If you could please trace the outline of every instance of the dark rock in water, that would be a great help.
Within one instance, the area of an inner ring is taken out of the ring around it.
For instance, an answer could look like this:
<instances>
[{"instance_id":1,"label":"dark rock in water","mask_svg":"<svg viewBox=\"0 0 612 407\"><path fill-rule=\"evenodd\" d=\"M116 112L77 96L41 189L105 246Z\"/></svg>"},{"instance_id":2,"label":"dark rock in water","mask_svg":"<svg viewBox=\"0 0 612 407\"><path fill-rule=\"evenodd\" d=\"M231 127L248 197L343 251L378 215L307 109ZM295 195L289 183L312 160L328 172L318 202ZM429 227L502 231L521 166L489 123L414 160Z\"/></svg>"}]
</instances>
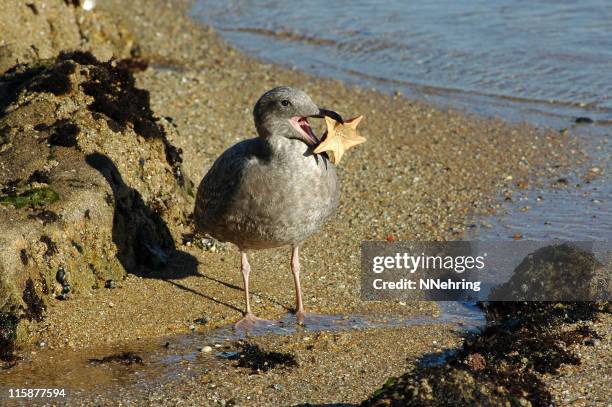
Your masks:
<instances>
[{"instance_id":1,"label":"dark rock in water","mask_svg":"<svg viewBox=\"0 0 612 407\"><path fill-rule=\"evenodd\" d=\"M592 119L588 117L578 117L575 119L575 123L578 124L589 124L594 122L593 119Z\"/></svg>"},{"instance_id":2,"label":"dark rock in water","mask_svg":"<svg viewBox=\"0 0 612 407\"><path fill-rule=\"evenodd\" d=\"M88 361L94 365L98 365L112 363L119 363L125 365L139 364L140 365L144 364L142 358L137 354L133 352L123 352L123 353L107 356L100 359L93 358Z\"/></svg>"},{"instance_id":3,"label":"dark rock in water","mask_svg":"<svg viewBox=\"0 0 612 407\"><path fill-rule=\"evenodd\" d=\"M539 249L525 258L514 271L512 276L508 282L492 290L489 299L493 301L586 301L605 300L612 297L612 284L610 274L593 253L570 244L561 244L544 247Z\"/></svg>"}]
</instances>

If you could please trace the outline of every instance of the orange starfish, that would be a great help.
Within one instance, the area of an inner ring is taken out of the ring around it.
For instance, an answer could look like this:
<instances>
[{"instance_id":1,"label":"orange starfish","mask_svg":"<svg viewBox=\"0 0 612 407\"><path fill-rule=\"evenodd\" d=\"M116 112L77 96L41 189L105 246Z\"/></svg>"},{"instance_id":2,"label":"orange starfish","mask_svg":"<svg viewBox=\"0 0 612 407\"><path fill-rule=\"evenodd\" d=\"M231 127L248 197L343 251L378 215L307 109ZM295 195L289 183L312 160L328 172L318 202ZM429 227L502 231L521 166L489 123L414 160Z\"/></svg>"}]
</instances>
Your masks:
<instances>
[{"instance_id":1,"label":"orange starfish","mask_svg":"<svg viewBox=\"0 0 612 407\"><path fill-rule=\"evenodd\" d=\"M360 136L356 129L363 117L362 115L341 123L327 116L325 118L327 130L322 141L313 152L318 154L327 151L330 159L333 164L338 164L346 150L366 141L364 137Z\"/></svg>"}]
</instances>

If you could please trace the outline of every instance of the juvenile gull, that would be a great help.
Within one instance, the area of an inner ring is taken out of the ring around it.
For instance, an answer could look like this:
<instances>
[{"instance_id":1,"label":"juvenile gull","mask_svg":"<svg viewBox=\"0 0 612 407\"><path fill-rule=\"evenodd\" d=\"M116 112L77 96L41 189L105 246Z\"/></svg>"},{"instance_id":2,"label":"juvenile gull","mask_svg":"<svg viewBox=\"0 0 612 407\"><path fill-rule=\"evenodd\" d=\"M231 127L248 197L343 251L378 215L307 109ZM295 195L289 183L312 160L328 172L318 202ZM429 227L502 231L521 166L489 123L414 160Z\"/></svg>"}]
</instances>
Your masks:
<instances>
[{"instance_id":1,"label":"juvenile gull","mask_svg":"<svg viewBox=\"0 0 612 407\"><path fill-rule=\"evenodd\" d=\"M205 232L219 240L232 242L240 249L246 308L245 317L235 325L239 328L248 328L261 320L252 314L249 298L249 279L250 267L247 257L247 251L287 246L291 246L291 269L293 273L296 293L296 315L299 322L303 322L304 310L301 293L300 278L299 247L311 235L318 230L337 208L339 195L339 186L335 168L325 155L314 154L313 149L319 142L308 122L308 118L328 116L342 122L342 118L335 112L319 108L305 92L288 87L277 87L265 93L256 103L253 114L258 137L242 141L234 145L221 154L200 183L197 194L194 213L196 227L201 232Z\"/></svg>"}]
</instances>

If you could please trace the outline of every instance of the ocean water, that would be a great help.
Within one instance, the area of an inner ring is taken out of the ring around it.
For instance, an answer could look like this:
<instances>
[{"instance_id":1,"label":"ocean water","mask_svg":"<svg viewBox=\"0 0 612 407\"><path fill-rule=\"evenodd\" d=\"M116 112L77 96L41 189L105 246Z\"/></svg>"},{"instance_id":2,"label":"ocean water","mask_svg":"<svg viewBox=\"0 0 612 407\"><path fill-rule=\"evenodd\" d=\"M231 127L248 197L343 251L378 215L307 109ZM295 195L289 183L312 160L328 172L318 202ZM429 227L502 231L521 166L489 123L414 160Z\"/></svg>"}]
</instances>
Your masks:
<instances>
[{"instance_id":1,"label":"ocean water","mask_svg":"<svg viewBox=\"0 0 612 407\"><path fill-rule=\"evenodd\" d=\"M225 1L197 0L191 11L192 16L217 29L224 38L239 49L266 61L388 92L400 91L404 95L444 107L449 106L488 116L499 116L510 121L525 121L558 129L572 127L576 118L585 116L594 120L593 124L575 127L575 134L583 139L593 157L592 166L598 166L607 175L586 185L579 178L586 168L568 176L571 184L582 184L579 188L532 191L525 194L520 203L506 205L507 214L488 223L493 227L480 230L480 236L508 238L518 231L530 239L610 239L612 235L612 184L607 169L612 146L606 142L612 133L612 0L561 1L557 0L469 0L434 0L425 2L390 0L383 2L372 0L287 2L275 0L235 0ZM531 199L531 211L513 215Z\"/></svg>"}]
</instances>

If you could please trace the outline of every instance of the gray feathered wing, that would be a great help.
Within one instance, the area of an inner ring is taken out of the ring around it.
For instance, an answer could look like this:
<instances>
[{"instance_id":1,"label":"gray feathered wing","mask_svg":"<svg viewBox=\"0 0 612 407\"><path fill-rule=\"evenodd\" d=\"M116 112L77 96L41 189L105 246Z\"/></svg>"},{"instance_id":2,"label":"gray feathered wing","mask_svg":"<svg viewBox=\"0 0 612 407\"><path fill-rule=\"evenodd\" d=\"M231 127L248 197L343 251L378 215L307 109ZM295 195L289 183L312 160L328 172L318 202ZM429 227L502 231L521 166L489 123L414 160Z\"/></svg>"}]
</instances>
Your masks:
<instances>
[{"instance_id":1,"label":"gray feathered wing","mask_svg":"<svg viewBox=\"0 0 612 407\"><path fill-rule=\"evenodd\" d=\"M236 144L225 151L214 163L201 182L197 192L194 213L194 220L199 232L212 232L216 229L224 226L224 216L231 206L242 180L246 166L253 157L254 145L258 139L249 139Z\"/></svg>"}]
</instances>

